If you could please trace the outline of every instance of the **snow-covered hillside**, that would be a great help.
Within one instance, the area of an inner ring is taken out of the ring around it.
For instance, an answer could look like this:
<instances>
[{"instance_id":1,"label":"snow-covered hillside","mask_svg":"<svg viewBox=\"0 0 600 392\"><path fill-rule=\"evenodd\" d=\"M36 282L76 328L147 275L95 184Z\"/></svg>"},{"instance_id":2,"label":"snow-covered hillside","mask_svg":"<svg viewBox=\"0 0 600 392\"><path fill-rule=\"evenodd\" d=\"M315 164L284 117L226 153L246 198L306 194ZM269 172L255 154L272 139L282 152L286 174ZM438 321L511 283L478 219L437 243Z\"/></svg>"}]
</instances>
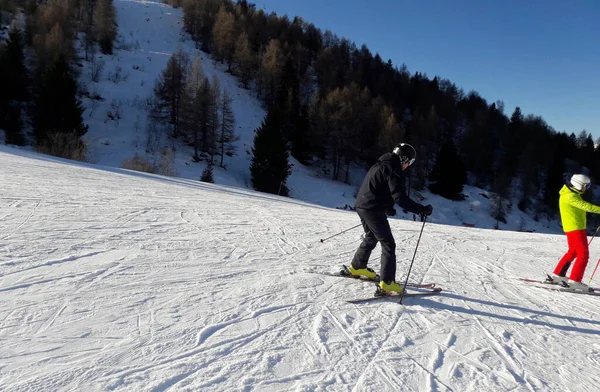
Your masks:
<instances>
[{"instance_id":1,"label":"snow-covered hillside","mask_svg":"<svg viewBox=\"0 0 600 392\"><path fill-rule=\"evenodd\" d=\"M238 155L226 158L227 170L215 167L215 183L223 185L229 185L247 189L251 188L249 171L250 157L248 153L253 145L254 130L260 125L265 113L260 104L251 91L241 88L236 78L224 72L225 66L214 62L210 57L196 48L194 43L182 30L182 11L156 1L116 0L114 4L117 10L119 35L114 56L97 55L96 62L105 62L98 82L93 82L91 76L92 64L84 61L80 83L86 86L89 93L100 94L104 101L84 99L85 110L84 119L89 126L86 141L90 148L90 162L115 167L122 167L123 161L136 155L145 156L147 141L147 113L144 107L144 100L151 96L155 80L164 68L171 54L181 48L193 58L197 56L201 57L205 75L210 78L217 74L222 89L227 89L233 98L233 106L240 140L237 144ZM356 168L350 185L330 180L328 176L322 175L317 168L304 166L292 158L293 172L288 181L292 198L332 208L341 208L354 205L354 195L366 170ZM426 199L421 202L433 204L436 212L432 218L433 222L454 225L465 225L491 229L497 224L489 215L489 201L487 193L473 187L465 187L465 193L470 197L464 202L451 202L426 192L421 193ZM507 218L508 224L500 224L500 229L556 233L560 233L558 223L535 222L528 216L514 208ZM177 177L198 180L206 163L191 161L192 149L179 143L175 145L174 165ZM399 211L398 219L413 219L412 215L404 215ZM153 155L160 158L160 150Z\"/></svg>"},{"instance_id":2,"label":"snow-covered hillside","mask_svg":"<svg viewBox=\"0 0 600 392\"><path fill-rule=\"evenodd\" d=\"M222 71L205 53L196 49L194 43L182 30L182 11L157 1L141 1L119 0L113 2L117 10L118 40L114 54L110 56L98 54L96 61L105 63L98 82L93 82L91 76L93 65L89 62L84 62L84 70L79 82L87 85L87 90L100 94L104 99L103 103L89 98L85 100L86 112L83 117L90 129L86 139L90 147L90 162L120 167L123 161L136 155L145 156L147 143L147 112L143 102L152 95L155 81L165 67L170 56L180 48L189 54L192 60L197 56L202 59L204 74L211 80L215 74L219 77L221 89L226 89L234 99L233 105L236 121L236 131L240 137L238 145L238 156L234 159L226 159L227 171L215 167L215 181L220 184L246 187L249 183L249 158L245 150L250 150L253 140L253 132L260 124L265 114L258 101L251 96L250 92L239 87L236 78ZM178 177L198 179L206 163L192 163L192 149L181 144L176 144L175 164ZM170 147L171 143L163 140L164 147ZM117 121L108 118L107 113L113 118L120 117Z\"/></svg>"},{"instance_id":3,"label":"snow-covered hillside","mask_svg":"<svg viewBox=\"0 0 600 392\"><path fill-rule=\"evenodd\" d=\"M445 290L438 297L406 298L402 306L389 299L357 306L344 300L372 295L374 284L316 274L335 271L350 260L362 237L358 228L324 242L319 241L359 223L356 214L237 188L64 161L7 147L0 149L0 391L551 391L596 391L600 381L600 314L598 297L554 292L519 281L518 277L542 277L565 249L565 236L480 229L425 223L411 278L414 282L436 282ZM398 244L398 280L406 273L422 223L393 219L391 225ZM591 244L592 266L600 255L600 242ZM379 268L378 247L370 265Z\"/></svg>"}]
</instances>

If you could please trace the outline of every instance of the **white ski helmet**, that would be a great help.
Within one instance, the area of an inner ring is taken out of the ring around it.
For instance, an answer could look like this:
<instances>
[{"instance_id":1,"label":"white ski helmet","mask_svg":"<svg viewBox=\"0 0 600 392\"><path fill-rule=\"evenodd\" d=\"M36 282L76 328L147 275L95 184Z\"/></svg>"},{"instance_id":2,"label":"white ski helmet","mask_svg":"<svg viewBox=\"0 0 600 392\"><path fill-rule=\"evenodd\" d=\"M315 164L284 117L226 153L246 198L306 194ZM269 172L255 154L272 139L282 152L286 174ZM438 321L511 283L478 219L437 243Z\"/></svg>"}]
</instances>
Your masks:
<instances>
[{"instance_id":1,"label":"white ski helmet","mask_svg":"<svg viewBox=\"0 0 600 392\"><path fill-rule=\"evenodd\" d=\"M591 180L590 179L587 175L581 174L575 174L571 177L570 182L571 186L575 189L582 192L586 190L590 187Z\"/></svg>"},{"instance_id":2,"label":"white ski helmet","mask_svg":"<svg viewBox=\"0 0 600 392\"><path fill-rule=\"evenodd\" d=\"M399 156L402 164L408 164L409 166L413 164L416 158L416 151L412 145L405 143L399 143L393 148L393 153Z\"/></svg>"}]
</instances>

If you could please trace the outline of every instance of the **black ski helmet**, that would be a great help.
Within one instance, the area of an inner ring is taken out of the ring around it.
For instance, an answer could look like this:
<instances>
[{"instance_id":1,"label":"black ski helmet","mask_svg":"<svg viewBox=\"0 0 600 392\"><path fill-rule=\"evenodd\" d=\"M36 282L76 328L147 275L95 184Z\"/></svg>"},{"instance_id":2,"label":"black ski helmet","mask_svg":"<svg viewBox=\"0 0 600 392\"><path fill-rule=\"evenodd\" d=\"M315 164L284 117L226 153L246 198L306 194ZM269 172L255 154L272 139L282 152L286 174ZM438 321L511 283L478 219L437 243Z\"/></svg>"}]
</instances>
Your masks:
<instances>
[{"instance_id":1,"label":"black ski helmet","mask_svg":"<svg viewBox=\"0 0 600 392\"><path fill-rule=\"evenodd\" d=\"M393 148L393 153L399 156L402 164L408 164L409 166L413 164L416 158L416 151L412 145L405 143L399 143Z\"/></svg>"}]
</instances>

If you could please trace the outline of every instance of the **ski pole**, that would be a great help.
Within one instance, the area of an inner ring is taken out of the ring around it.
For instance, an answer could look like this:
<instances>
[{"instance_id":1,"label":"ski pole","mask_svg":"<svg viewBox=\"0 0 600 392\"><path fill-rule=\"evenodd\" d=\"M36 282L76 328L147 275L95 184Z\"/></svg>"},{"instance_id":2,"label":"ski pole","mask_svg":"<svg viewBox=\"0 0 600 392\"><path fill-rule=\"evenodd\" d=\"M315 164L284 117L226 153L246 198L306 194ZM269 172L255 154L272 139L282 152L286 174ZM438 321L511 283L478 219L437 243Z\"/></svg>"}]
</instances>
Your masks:
<instances>
[{"instance_id":1,"label":"ski pole","mask_svg":"<svg viewBox=\"0 0 600 392\"><path fill-rule=\"evenodd\" d=\"M423 231L426 221L426 216L423 216L423 223L417 242L413 256L407 275L403 289L401 294L399 303L402 304L402 302L404 295L406 286L407 286L410 274L416 255L419 244Z\"/></svg>"},{"instance_id":2,"label":"ski pole","mask_svg":"<svg viewBox=\"0 0 600 392\"><path fill-rule=\"evenodd\" d=\"M333 235L329 237L324 239L320 239L321 244L322 243L325 241L342 234L346 232L356 228L363 225L362 224L362 223L359 224L343 231L339 233Z\"/></svg>"},{"instance_id":3,"label":"ski pole","mask_svg":"<svg viewBox=\"0 0 600 392\"><path fill-rule=\"evenodd\" d=\"M593 278L600 263L600 259L599 259L590 278L588 284L588 285L591 284Z\"/></svg>"},{"instance_id":4,"label":"ski pole","mask_svg":"<svg viewBox=\"0 0 600 392\"><path fill-rule=\"evenodd\" d=\"M600 229L600 226L598 226L588 244L588 246L589 246L593 240Z\"/></svg>"},{"instance_id":5,"label":"ski pole","mask_svg":"<svg viewBox=\"0 0 600 392\"><path fill-rule=\"evenodd\" d=\"M593 278L597 270L600 263L600 258L597 263L589 280L588 285L591 284ZM588 246L589 246L600 229L600 226L598 226L598 227L594 233L588 244Z\"/></svg>"}]
</instances>

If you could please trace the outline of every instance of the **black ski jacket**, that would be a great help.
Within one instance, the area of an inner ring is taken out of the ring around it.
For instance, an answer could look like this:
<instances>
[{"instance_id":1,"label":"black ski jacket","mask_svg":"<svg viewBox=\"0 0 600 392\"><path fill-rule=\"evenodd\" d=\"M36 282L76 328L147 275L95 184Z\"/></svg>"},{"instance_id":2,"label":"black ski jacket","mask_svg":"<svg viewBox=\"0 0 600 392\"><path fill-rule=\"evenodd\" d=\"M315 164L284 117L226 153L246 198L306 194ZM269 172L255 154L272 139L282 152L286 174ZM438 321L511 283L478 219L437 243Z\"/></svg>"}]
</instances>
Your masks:
<instances>
[{"instance_id":1,"label":"black ski jacket","mask_svg":"<svg viewBox=\"0 0 600 392\"><path fill-rule=\"evenodd\" d=\"M376 210L385 211L393 207L394 203L407 210L416 214L420 214L423 210L423 206L409 198L406 193L405 180L400 159L397 154L387 153L380 157L377 163L372 166L366 175L363 181L356 198L355 208L366 210Z\"/></svg>"}]
</instances>

